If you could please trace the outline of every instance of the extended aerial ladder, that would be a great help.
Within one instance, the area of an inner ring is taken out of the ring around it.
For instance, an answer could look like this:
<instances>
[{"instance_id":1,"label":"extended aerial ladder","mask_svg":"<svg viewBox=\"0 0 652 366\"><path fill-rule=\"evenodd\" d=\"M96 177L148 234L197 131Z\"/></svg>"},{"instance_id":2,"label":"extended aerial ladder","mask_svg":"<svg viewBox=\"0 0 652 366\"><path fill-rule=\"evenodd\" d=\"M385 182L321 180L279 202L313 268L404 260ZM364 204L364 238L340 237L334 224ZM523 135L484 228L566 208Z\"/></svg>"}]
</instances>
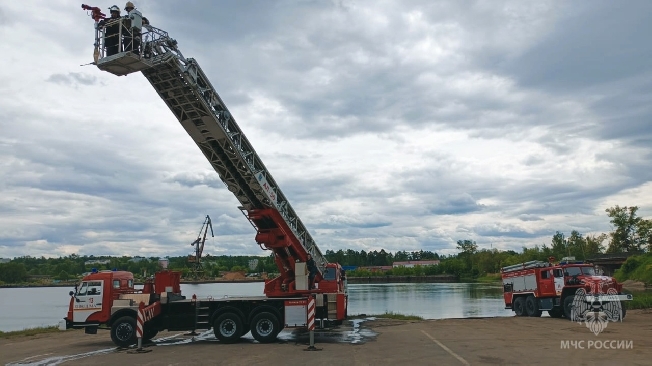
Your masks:
<instances>
[{"instance_id":1,"label":"extended aerial ladder","mask_svg":"<svg viewBox=\"0 0 652 366\"><path fill-rule=\"evenodd\" d=\"M164 31L149 25L140 25L139 14L129 15L132 28L119 33L119 52L110 56L105 53L105 40L114 35L106 35L106 28L96 26L105 16L95 8L81 6L86 10L92 11L91 15L96 22L94 64L101 70L120 76L142 72L216 171L220 178L241 204L239 208L257 231L256 242L264 249L271 250L280 273L278 277L265 283L265 294L271 298L311 292L305 285L295 282L295 274L305 270L305 265L297 266L306 262L309 253L319 269L314 281L319 282L324 276L336 278L328 271L337 271L339 277L340 265L328 263L303 223L213 87L196 60L184 57L177 46L177 42ZM345 292L342 283L335 291ZM124 49L127 44L138 45L130 49Z\"/></svg>"}]
</instances>

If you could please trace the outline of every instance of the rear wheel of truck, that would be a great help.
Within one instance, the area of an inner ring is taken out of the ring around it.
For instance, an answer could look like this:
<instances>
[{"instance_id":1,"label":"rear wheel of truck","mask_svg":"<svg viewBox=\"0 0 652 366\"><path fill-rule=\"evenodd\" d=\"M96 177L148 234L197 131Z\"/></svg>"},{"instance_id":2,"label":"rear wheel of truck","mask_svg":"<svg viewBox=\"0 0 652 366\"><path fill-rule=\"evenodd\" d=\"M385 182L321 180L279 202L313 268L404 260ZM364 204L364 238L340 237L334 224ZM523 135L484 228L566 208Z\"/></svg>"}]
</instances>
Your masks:
<instances>
[{"instance_id":1,"label":"rear wheel of truck","mask_svg":"<svg viewBox=\"0 0 652 366\"><path fill-rule=\"evenodd\" d=\"M525 307L527 315L527 316L532 317L540 317L542 314L542 312L539 308L537 299L532 295L530 295L526 298L525 303Z\"/></svg>"},{"instance_id":2,"label":"rear wheel of truck","mask_svg":"<svg viewBox=\"0 0 652 366\"><path fill-rule=\"evenodd\" d=\"M244 330L241 318L235 313L228 312L217 317L213 324L213 328L215 336L217 339L224 343L234 343L238 341L243 333Z\"/></svg>"},{"instance_id":3,"label":"rear wheel of truck","mask_svg":"<svg viewBox=\"0 0 652 366\"><path fill-rule=\"evenodd\" d=\"M277 336L281 329L280 327L278 318L274 314L267 312L261 312L255 316L252 320L251 325L251 331L252 335L258 342L263 343L268 343L276 341Z\"/></svg>"},{"instance_id":4,"label":"rear wheel of truck","mask_svg":"<svg viewBox=\"0 0 652 366\"><path fill-rule=\"evenodd\" d=\"M122 347L127 347L136 343L137 342L136 333L136 318L129 316L123 316L114 322L111 327L111 339L117 346Z\"/></svg>"},{"instance_id":5,"label":"rear wheel of truck","mask_svg":"<svg viewBox=\"0 0 652 366\"><path fill-rule=\"evenodd\" d=\"M518 316L524 316L525 314L525 301L524 297L518 297L514 300L513 305L513 309L517 317Z\"/></svg>"}]
</instances>

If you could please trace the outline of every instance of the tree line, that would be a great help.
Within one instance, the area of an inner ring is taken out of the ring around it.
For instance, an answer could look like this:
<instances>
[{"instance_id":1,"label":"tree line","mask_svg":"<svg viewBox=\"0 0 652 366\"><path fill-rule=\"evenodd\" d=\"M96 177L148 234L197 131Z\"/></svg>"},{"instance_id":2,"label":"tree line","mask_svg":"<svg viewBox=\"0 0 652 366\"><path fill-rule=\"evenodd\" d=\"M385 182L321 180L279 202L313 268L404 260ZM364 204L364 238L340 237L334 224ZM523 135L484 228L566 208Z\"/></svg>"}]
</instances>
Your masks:
<instances>
[{"instance_id":1,"label":"tree line","mask_svg":"<svg viewBox=\"0 0 652 366\"><path fill-rule=\"evenodd\" d=\"M464 278L471 278L499 272L502 267L534 260L547 261L551 256L558 260L567 257L575 257L578 261L606 253L632 252L637 253L652 252L652 220L637 216L638 206L622 207L617 205L605 210L613 227L611 232L585 236L575 229L568 236L558 231L552 236L550 245L544 244L528 248L523 246L521 251L489 249L479 249L476 242L468 239L457 241L457 254L446 256L428 252L398 252L400 259L376 251L367 253L348 250L341 262L359 266L390 265L392 261L427 259L440 259L440 265L420 268L393 268L385 273L357 270L349 274L353 276L392 275L426 275L449 274ZM422 258L423 253L427 253L426 258Z\"/></svg>"},{"instance_id":2,"label":"tree line","mask_svg":"<svg viewBox=\"0 0 652 366\"><path fill-rule=\"evenodd\" d=\"M7 263L0 264L0 283L11 284L22 283L42 277L64 281L78 278L84 273L89 272L93 269L102 270L109 270L113 269L131 271L137 279L154 274L159 268L159 257L152 257L148 258L124 256L120 257L102 256L81 256L73 254L66 257L52 258L24 256L15 258ZM228 271L263 272L276 272L276 266L272 257L246 256L216 256L206 255L201 260L206 277L217 277L221 272ZM187 256L165 258L169 261L168 269L181 271L184 277L190 273L192 264L188 262ZM257 259L257 265L252 269L248 266L251 259Z\"/></svg>"},{"instance_id":3,"label":"tree line","mask_svg":"<svg viewBox=\"0 0 652 366\"><path fill-rule=\"evenodd\" d=\"M626 207L615 206L605 210L613 227L612 232L586 236L573 229L568 236L558 231L552 236L550 245L544 244L529 248L523 247L521 251L490 249L479 249L476 242L466 239L456 241L458 253L451 255L442 255L428 250L390 252L383 249L370 251L342 250L334 251L328 250L324 253L328 261L347 266L391 266L395 261L440 260L439 266L408 268L393 268L391 272L382 274L404 275L426 275L451 274L460 277L476 277L491 273L498 273L501 267L533 260L547 261L549 257L561 258L571 256L581 260L603 253L634 252L652 252L652 220L640 218L637 214L638 206ZM61 280L74 279L93 268L129 270L139 277L153 274L159 268L158 257L144 258L97 256L81 256L73 254L65 257L53 258L19 257L0 265L0 281L6 283L16 283L25 282L31 276L46 276ZM220 272L229 271L265 272L272 273L278 272L272 256L216 256L206 255L203 259L205 274L209 277L218 277ZM169 257L169 268L182 271L185 277L190 272L191 266L186 256ZM377 275L381 274L355 270L349 275ZM251 259L257 259L258 263L254 269L248 268ZM109 261L105 264L85 264L87 261Z\"/></svg>"}]
</instances>

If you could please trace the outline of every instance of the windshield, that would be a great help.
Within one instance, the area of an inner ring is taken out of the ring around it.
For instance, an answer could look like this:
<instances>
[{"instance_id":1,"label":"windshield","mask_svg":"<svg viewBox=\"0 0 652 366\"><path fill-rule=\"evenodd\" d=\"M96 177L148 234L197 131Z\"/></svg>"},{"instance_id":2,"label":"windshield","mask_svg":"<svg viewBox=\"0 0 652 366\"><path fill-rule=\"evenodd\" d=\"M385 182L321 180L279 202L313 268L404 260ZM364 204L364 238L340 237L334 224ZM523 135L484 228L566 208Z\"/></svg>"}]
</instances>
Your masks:
<instances>
[{"instance_id":1,"label":"windshield","mask_svg":"<svg viewBox=\"0 0 652 366\"><path fill-rule=\"evenodd\" d=\"M582 267L582 271L584 275L588 275L592 276L596 275L595 271L593 267Z\"/></svg>"},{"instance_id":2,"label":"windshield","mask_svg":"<svg viewBox=\"0 0 652 366\"><path fill-rule=\"evenodd\" d=\"M333 268L326 268L323 273L323 276L324 280L335 280L336 278L336 270Z\"/></svg>"},{"instance_id":3,"label":"windshield","mask_svg":"<svg viewBox=\"0 0 652 366\"><path fill-rule=\"evenodd\" d=\"M564 275L566 276L570 276L581 275L582 273L580 267L568 267L564 268Z\"/></svg>"},{"instance_id":4,"label":"windshield","mask_svg":"<svg viewBox=\"0 0 652 366\"><path fill-rule=\"evenodd\" d=\"M77 293L77 296L81 296L86 295L88 283L83 281Z\"/></svg>"}]
</instances>

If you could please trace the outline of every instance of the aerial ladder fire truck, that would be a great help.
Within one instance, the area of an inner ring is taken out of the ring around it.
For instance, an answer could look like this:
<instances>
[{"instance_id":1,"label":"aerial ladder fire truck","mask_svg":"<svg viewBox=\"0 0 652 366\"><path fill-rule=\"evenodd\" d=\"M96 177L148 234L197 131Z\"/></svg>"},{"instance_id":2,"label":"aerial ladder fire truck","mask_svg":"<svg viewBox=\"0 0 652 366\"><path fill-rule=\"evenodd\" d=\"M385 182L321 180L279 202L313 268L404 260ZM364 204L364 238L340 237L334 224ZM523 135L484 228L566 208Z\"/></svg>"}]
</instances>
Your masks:
<instances>
[{"instance_id":1,"label":"aerial ladder fire truck","mask_svg":"<svg viewBox=\"0 0 652 366\"><path fill-rule=\"evenodd\" d=\"M234 342L250 331L258 342L272 342L283 327L306 327L308 304L314 302L317 325L339 324L346 318L348 297L341 265L329 263L217 93L196 60L184 57L167 32L143 23L139 11L132 11L125 17L116 19L106 18L99 8L82 5L95 21L95 37L94 64L101 70L119 76L141 72L168 106L181 125L196 144L227 187L240 202L239 209L256 230L255 240L262 249L271 251L279 272L278 277L265 281L264 296L212 299L187 298L180 293L180 272L164 270L157 272L153 278L146 281L142 289L134 289L132 273L124 271L101 271L87 275L71 295L70 306L65 321L68 328L85 328L87 333L95 333L100 328L110 328L112 341L121 347L136 343L136 318L140 306L145 313L144 338L151 339L159 330L192 330L213 328L216 338L225 343ZM315 262L314 281L309 281L308 266L309 254ZM107 53L109 43L117 52ZM108 34L108 29L117 29L118 34Z\"/></svg>"}]
</instances>

